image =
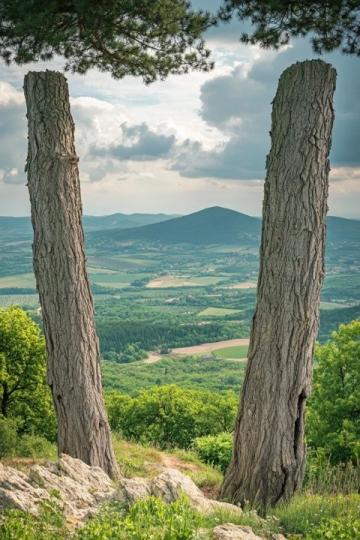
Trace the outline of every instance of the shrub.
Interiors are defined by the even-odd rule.
[[[360,538],[360,519],[353,519],[351,516],[334,520],[326,521],[306,536],[306,540],[355,540]]]
[[[342,463],[332,464],[330,459],[323,447],[316,450],[309,450],[307,456],[306,471],[304,487],[308,492],[320,494],[350,494],[358,491],[360,484],[360,460],[355,463],[351,461]]]
[[[219,434],[200,437],[196,438],[193,444],[193,447],[202,461],[218,467],[224,472],[227,468],[231,460],[233,443],[233,435],[227,432],[217,433]]]
[[[40,510],[39,515],[35,516],[20,510],[7,510],[0,514],[0,536],[1,540],[65,540],[69,537],[65,525],[65,518],[55,501],[43,501],[40,506]]]
[[[359,514],[360,496],[356,494],[345,496],[341,495],[331,496],[327,496],[304,494],[299,494],[292,499],[289,504],[285,504],[273,510],[273,512],[278,519],[280,527],[288,534],[296,534],[301,535],[310,540],[315,531],[322,527],[326,528],[328,523],[332,520],[346,522],[350,523],[359,519]],[[316,540],[321,537],[315,536]],[[328,537],[324,536],[324,540]],[[339,540],[342,540],[340,535]],[[346,535],[345,539],[349,538]]]
[[[164,448],[168,447],[189,448],[195,438],[203,435],[214,434],[228,430],[232,430],[236,414],[237,400],[233,394],[216,394],[208,392],[184,389],[174,385],[169,385],[142,391],[134,398],[115,392],[108,394],[106,399],[111,427],[127,438]]]
[[[12,419],[8,419],[0,416],[0,458],[13,456],[15,454],[17,443],[17,429],[16,422]]]
[[[18,438],[17,455],[22,457],[37,458],[56,458],[57,454],[56,446],[43,437],[38,435],[28,435],[26,434]]]
[[[202,517],[194,511],[185,497],[181,497],[176,501],[168,505],[158,498],[150,497],[134,504],[126,515],[122,506],[114,504],[98,516],[88,522],[86,526],[78,532],[76,539],[81,540],[106,540],[113,537],[119,540],[164,540],[194,540],[198,537],[197,533]]]
[[[314,448],[322,448],[333,463],[345,462],[352,459],[355,463],[360,457],[360,320],[356,320],[346,325],[340,325],[338,332],[334,332],[330,341],[324,345],[317,347],[315,356],[317,363],[314,372],[313,392],[309,403],[307,425],[307,435],[310,446]]]

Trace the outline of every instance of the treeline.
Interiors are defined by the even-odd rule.
[[[147,350],[151,350],[155,348],[170,348],[195,345],[205,342],[219,341],[247,336],[247,330],[242,328],[237,320],[236,323],[210,322],[205,324],[197,323],[184,323],[180,324],[172,321],[138,321],[109,320],[103,319],[97,322],[97,329],[103,354],[109,351],[121,352],[128,344],[136,344],[141,348]]]

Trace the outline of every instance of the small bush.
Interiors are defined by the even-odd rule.
[[[299,534],[303,535],[308,539],[312,538],[311,534],[315,534],[314,531],[324,526],[332,520],[338,521],[342,521],[350,523],[360,519],[360,495],[355,494],[344,496],[340,495],[326,496],[306,494],[295,495],[289,504],[285,504],[272,511],[279,520],[279,524],[286,534]],[[337,539],[342,540],[341,535]],[[316,540],[321,537],[315,536]],[[353,536],[354,540],[359,537]],[[331,540],[334,537],[330,536]],[[349,538],[346,535],[345,539]]]
[[[182,497],[168,505],[158,498],[150,497],[134,504],[127,514],[119,504],[113,504],[98,516],[88,522],[86,526],[78,532],[76,539],[81,540],[107,540],[112,537],[121,540],[195,540],[198,536],[197,532],[202,520],[201,516],[193,510],[186,498]]]
[[[319,449],[315,451],[313,450],[308,451],[304,487],[307,492],[319,494],[348,494],[355,493],[359,490],[360,482],[360,461],[355,462],[349,461],[344,463],[332,464],[324,449]]]
[[[360,539],[360,519],[354,519],[347,517],[328,521],[321,525],[312,532],[306,536],[306,540],[356,540]]]
[[[227,468],[230,462],[232,454],[233,440],[232,434],[225,432],[214,435],[205,436],[196,438],[193,444],[193,447],[202,461],[218,467],[224,472]]]
[[[17,455],[21,457],[38,458],[46,458],[50,459],[52,458],[56,459],[57,453],[56,446],[43,437],[36,435],[24,435],[18,439]]]
[[[37,516],[18,510],[8,510],[0,514],[0,536],[1,540],[64,540],[69,538],[68,533],[66,529],[64,516],[55,501],[44,501],[41,503],[39,515]]]
[[[15,420],[5,418],[0,416],[0,458],[7,457],[11,457],[16,454],[17,448],[17,428]]]

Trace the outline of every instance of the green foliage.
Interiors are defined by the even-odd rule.
[[[52,500],[41,502],[39,515],[37,516],[18,510],[7,510],[0,514],[0,536],[1,540],[64,540],[69,538],[65,525],[65,519],[63,514],[60,510],[56,501]]]
[[[358,492],[360,484],[360,461],[353,463],[352,461],[336,463],[331,463],[330,458],[322,447],[316,450],[308,449],[306,464],[306,471],[304,483],[304,488],[307,492],[321,494],[349,494]]]
[[[251,34],[243,33],[241,39],[244,43],[259,44],[264,47],[270,47],[277,48],[288,43],[291,37],[305,36],[310,33],[313,50],[318,53],[327,52],[340,48],[343,53],[360,55],[360,45],[359,6],[358,2],[351,0],[333,0],[327,3],[322,0],[304,2],[300,0],[290,2],[261,0],[224,0],[224,4],[220,12],[221,19],[229,20],[235,12],[241,21],[247,20],[256,27]]]
[[[44,436],[28,434],[19,435],[17,431],[18,427],[18,419],[7,418],[0,416],[0,458],[9,457],[48,458],[56,458],[57,454],[56,448],[54,444],[48,441]]]
[[[17,448],[17,427],[16,423],[14,419],[7,419],[4,417],[0,416],[0,458],[14,456]]]
[[[194,511],[185,497],[181,497],[176,501],[168,505],[158,498],[150,497],[134,504],[126,515],[124,509],[117,505],[110,506],[97,517],[91,520],[75,537],[79,540],[106,540],[110,538],[115,538],[119,540],[161,540],[194,540],[198,537],[197,532],[201,522],[201,516]]]
[[[56,426],[51,397],[46,381],[46,363],[45,342],[39,328],[23,310],[15,306],[0,310],[0,411],[3,416],[16,418],[18,431],[22,433],[37,433],[45,436],[51,440],[55,440]]]
[[[309,403],[308,420],[308,436],[309,444],[315,448],[322,448],[334,463],[345,462],[351,459],[355,461],[360,459],[360,320],[356,320],[346,325],[340,325],[338,332],[333,333],[330,342],[317,348],[315,356],[317,363],[314,373],[313,393]]]
[[[333,519],[322,524],[309,534],[306,536],[306,540],[353,540],[360,539],[360,519],[353,519],[351,516],[349,517],[340,518],[335,520]]]
[[[279,526],[288,534],[296,534],[303,535],[309,540],[313,538],[311,535],[319,527],[323,527],[324,531],[332,520],[336,521],[341,520],[350,524],[353,521],[360,519],[360,495],[355,494],[346,496],[341,495],[329,496],[311,495],[306,493],[304,494],[296,495],[289,504],[278,507],[273,512],[279,521]],[[316,540],[321,537],[315,536]],[[359,538],[355,536],[354,539]]]
[[[129,439],[155,445],[161,448],[172,447],[189,448],[193,440],[198,436],[217,433],[233,429],[237,405],[237,400],[231,393],[215,395],[209,392],[182,389],[174,385],[170,385],[142,391],[134,398],[115,392],[108,394],[106,398],[111,428]]]
[[[203,462],[219,467],[224,473],[227,468],[231,460],[233,444],[233,438],[232,433],[224,432],[214,435],[210,435],[196,438],[192,446]]]
[[[22,0],[0,2],[0,54],[7,63],[14,61],[19,64],[51,59],[55,54],[66,58],[65,69],[73,72],[84,73],[93,67],[110,72],[113,77],[119,79],[127,75],[140,76],[147,83],[177,73],[186,73],[191,69],[208,71],[213,65],[208,59],[210,53],[205,47],[201,35],[214,20],[206,13],[192,11],[187,0],[143,0],[131,1],[115,0],[106,6],[101,3],[82,0],[70,3],[34,1],[25,4]]]
[[[181,387],[190,389],[211,391],[217,393],[228,391],[232,391],[234,395],[238,394],[245,373],[245,364],[228,360],[218,360],[213,358],[180,357],[172,359],[173,358],[162,359],[154,363],[142,364],[121,365],[111,362],[103,362],[102,367],[104,389],[112,389],[133,395],[142,389],[151,388],[157,385],[175,384]]]

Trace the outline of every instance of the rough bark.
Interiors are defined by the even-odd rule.
[[[332,99],[335,88],[336,72],[329,64],[317,60],[298,63],[286,69],[280,78],[272,113],[271,150],[267,160],[267,171],[264,194],[262,236],[256,310],[253,318],[247,367],[235,430],[233,457],[222,487],[222,496],[241,504],[247,501],[265,508],[291,496],[302,483],[305,459],[304,434],[304,411],[311,384],[313,349],[319,322],[320,291],[324,275],[324,250],[328,187],[329,155],[333,117]]]
[[[24,88],[27,106],[28,130],[29,135],[27,169],[34,239],[33,246],[34,268],[42,312],[48,357],[48,382],[51,388],[58,421],[58,450],[91,465],[101,466],[111,477],[118,475],[102,393],[99,346],[95,328],[93,302],[85,265],[84,238],[81,220],[82,209],[78,165],[74,142],[74,124],[71,116],[67,83],[63,74],[48,71],[43,72],[29,72],[25,78]]]

